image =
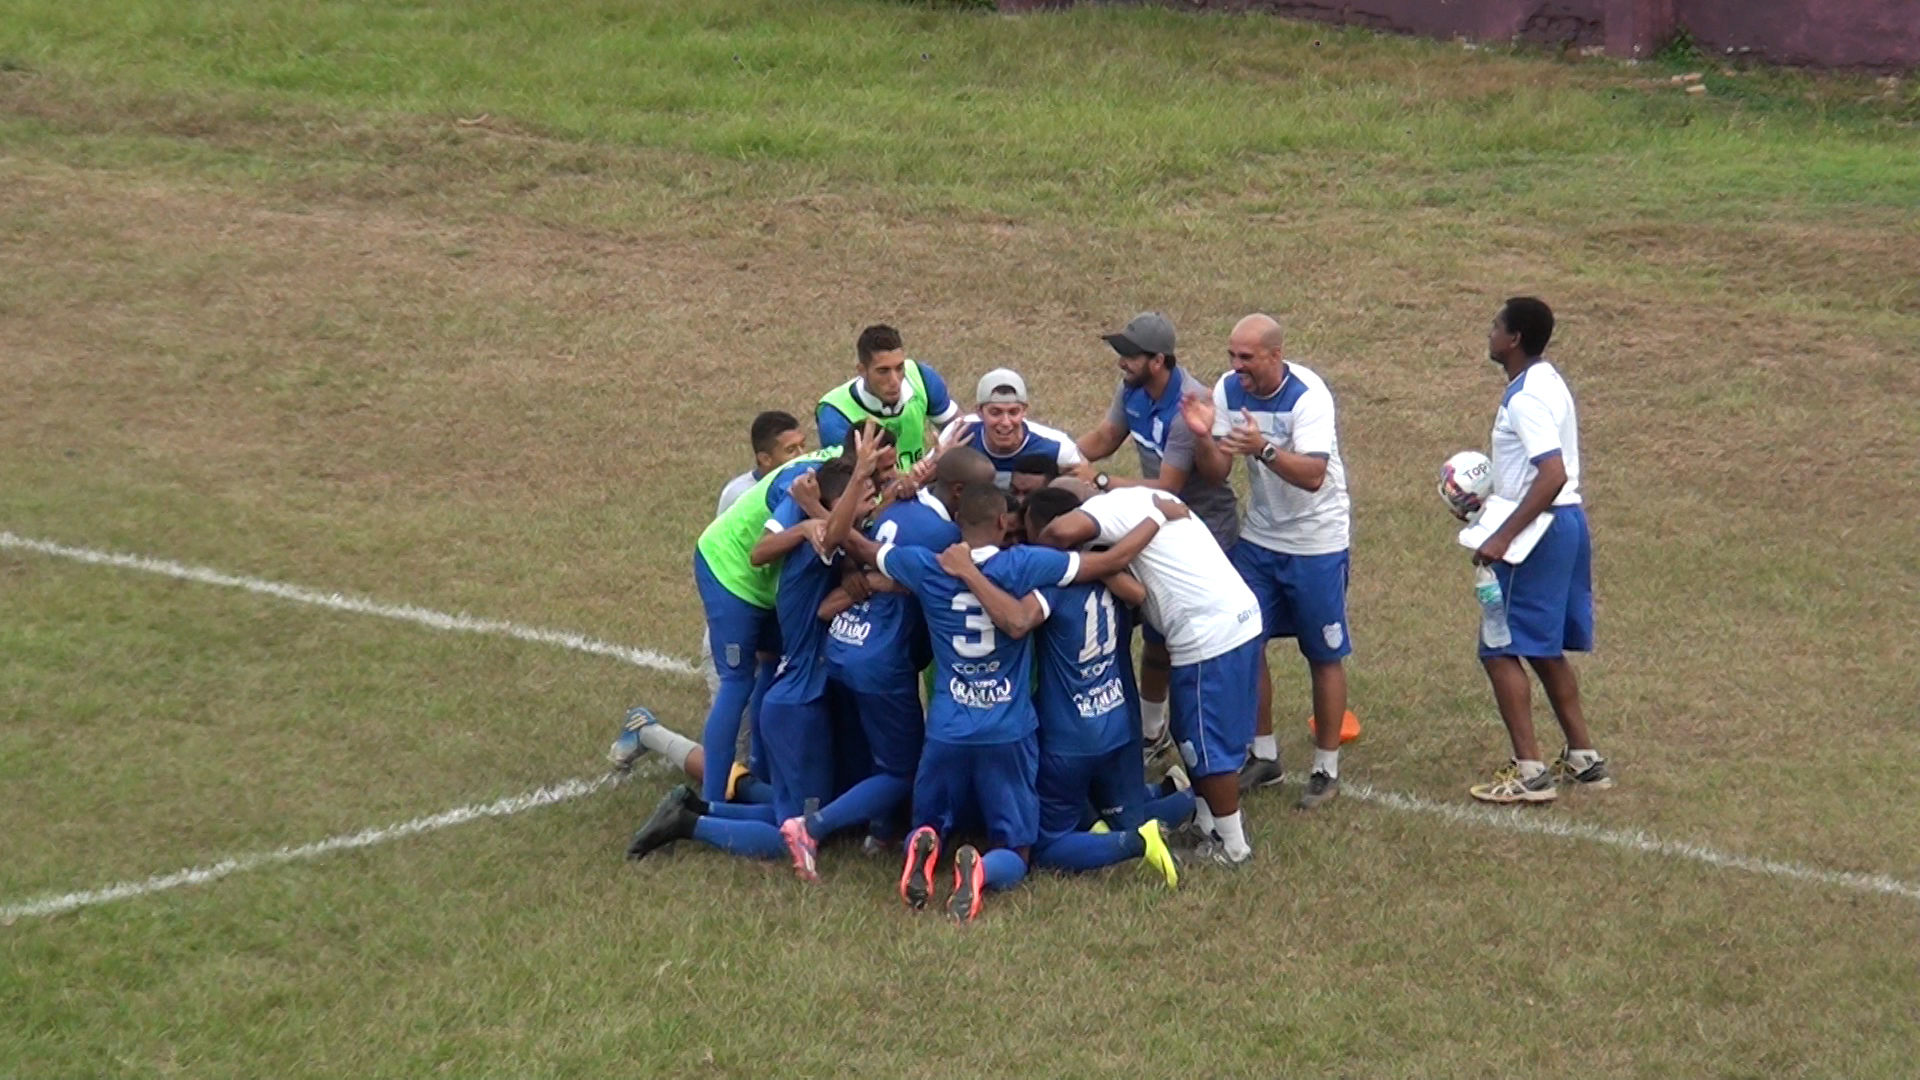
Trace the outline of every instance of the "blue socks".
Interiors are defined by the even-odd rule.
[[[708,816],[720,819],[758,822],[768,824],[775,824],[773,808],[770,800],[766,802],[750,803],[709,803]]]
[[[986,888],[990,890],[1004,890],[1018,885],[1026,877],[1027,865],[1016,850],[1001,848],[986,852],[982,857]]]
[[[1127,860],[1141,857],[1145,851],[1145,840],[1136,832],[1129,830],[1099,834],[1084,832],[1069,833],[1034,850],[1035,865],[1070,872],[1084,872],[1108,867]]]
[[[881,774],[860,781],[807,819],[808,831],[818,841],[840,830],[868,823],[885,815],[911,795],[911,779]]]
[[[1150,820],[1157,820],[1163,822],[1170,828],[1178,826],[1194,812],[1195,794],[1189,789],[1150,799],[1145,808],[1145,817]]]
[[[787,853],[783,838],[775,826],[762,822],[729,819],[712,816],[703,816],[698,819],[694,831],[694,840],[733,854],[751,858],[774,860],[786,857]]]

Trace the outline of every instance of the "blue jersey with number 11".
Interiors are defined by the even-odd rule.
[[[1049,612],[1037,635],[1039,678],[1036,698],[1042,749],[1051,755],[1102,756],[1138,738],[1128,688],[1132,684],[1130,646],[1131,630],[1126,610],[1099,581],[1039,590]]]
[[[1031,696],[1031,654],[1026,642],[999,633],[978,598],[961,581],[940,569],[934,552],[888,544],[881,549],[878,562],[883,574],[914,591],[928,626],[935,663],[934,695],[927,719],[927,738],[944,743],[982,745],[1018,742],[1035,731],[1037,720]],[[1003,551],[993,548],[974,549],[983,575],[1017,598],[1044,586],[1070,584],[1080,568],[1077,554],[1024,545]]]

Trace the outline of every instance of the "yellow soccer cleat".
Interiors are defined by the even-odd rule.
[[[1087,831],[1093,834],[1106,834],[1111,832],[1111,828],[1104,819],[1096,821]]]
[[[750,770],[748,766],[736,760],[730,771],[725,791],[725,800],[731,802],[736,798],[737,788],[739,781],[750,774]]]
[[[1148,820],[1137,830],[1144,840],[1146,847],[1143,857],[1144,863],[1162,875],[1169,889],[1177,889],[1179,885],[1179,874],[1176,862],[1167,844],[1162,826],[1157,820]]]

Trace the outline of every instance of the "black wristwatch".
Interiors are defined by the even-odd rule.
[[[1274,461],[1278,453],[1278,447],[1270,442],[1263,445],[1262,449],[1258,453],[1258,459],[1261,463],[1269,465]]]
[[[1110,489],[1111,477],[1106,472],[1100,472],[1095,475],[1093,483],[1097,490],[1104,492]]]

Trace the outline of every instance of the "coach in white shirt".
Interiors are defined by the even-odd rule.
[[[1259,599],[1267,638],[1293,637],[1310,668],[1316,748],[1311,774],[1297,806],[1312,810],[1338,793],[1338,751],[1348,698],[1343,659],[1352,651],[1346,613],[1350,534],[1350,506],[1337,436],[1334,397],[1316,373],[1285,358],[1283,327],[1270,316],[1255,313],[1240,320],[1228,340],[1232,371],[1217,381],[1211,403],[1187,402],[1182,414],[1191,429],[1213,437],[1196,439],[1196,464],[1202,475],[1224,480],[1237,456],[1249,459],[1249,499],[1240,538],[1229,554],[1235,567]],[[1262,651],[1259,716],[1253,748],[1240,777],[1242,789],[1277,784],[1283,777],[1272,721],[1272,691]]]
[[[1563,377],[1543,355],[1555,327],[1551,309],[1535,297],[1510,298],[1493,320],[1488,343],[1489,359],[1501,366],[1509,380],[1490,435],[1495,494],[1519,506],[1474,554],[1475,563],[1493,566],[1506,601],[1510,643],[1497,649],[1481,641],[1480,654],[1513,746],[1513,760],[1497,771],[1492,781],[1469,789],[1475,799],[1498,803],[1553,801],[1560,783],[1602,790],[1614,784],[1605,761],[1595,749],[1582,713],[1577,678],[1563,652],[1591,650],[1594,631],[1590,536],[1580,489],[1580,452],[1575,402]],[[1537,674],[1566,738],[1566,749],[1550,768],[1542,761],[1532,722],[1528,664]],[[1552,525],[1518,565],[1504,561],[1512,540],[1542,513],[1552,513]]]

